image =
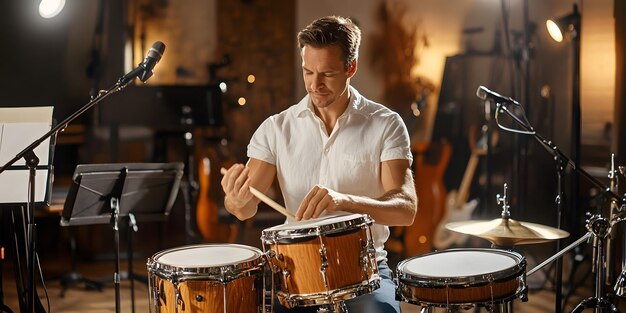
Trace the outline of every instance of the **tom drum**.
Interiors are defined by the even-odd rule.
[[[411,258],[403,261],[398,264],[396,273],[398,286],[397,291],[398,299],[412,304],[442,306],[484,304],[502,303],[513,299],[526,289],[525,279],[526,267],[526,261],[520,254],[504,250],[475,248],[477,249],[453,249],[439,251]]]
[[[230,244],[208,244],[186,246],[165,250],[157,253],[148,259],[147,265],[148,269],[151,312],[200,312],[257,313],[261,311],[264,294],[263,281],[264,257],[260,250],[249,246]]]
[[[282,305],[290,308],[305,306],[332,304],[371,292],[379,287],[380,280],[370,228],[373,221],[368,215],[348,214],[346,215],[330,216],[299,222],[294,222],[273,227],[263,230],[261,239],[270,266],[280,279],[277,296]]]

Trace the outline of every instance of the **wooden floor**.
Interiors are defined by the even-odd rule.
[[[44,306],[50,305],[50,312],[115,312],[115,290],[112,283],[106,283],[102,291],[86,290],[84,284],[79,284],[71,287],[65,292],[64,297],[60,297],[61,287],[58,276],[70,269],[70,260],[66,257],[42,259],[42,265],[46,281],[46,289],[38,282],[39,294]],[[554,312],[555,304],[555,294],[552,287],[552,279],[546,279],[542,269],[527,279],[530,289],[528,302],[522,302],[515,300],[513,309],[517,312]],[[579,302],[593,294],[592,284],[594,276],[589,273],[589,260],[578,268],[576,276],[576,290],[564,307],[564,312],[570,312]],[[83,262],[78,264],[77,271],[84,274],[93,279],[111,275],[114,271],[114,261],[99,261],[97,262]],[[4,302],[15,312],[19,312],[19,307],[11,265],[9,261],[4,267],[3,285],[4,289]],[[146,284],[135,282],[135,312],[148,312],[149,293]],[[130,284],[129,280],[123,280],[121,286],[121,312],[131,312],[131,299]],[[523,253],[528,263],[529,270],[542,261],[545,257],[536,257],[531,249]],[[134,262],[133,270],[140,275],[146,275],[146,257],[141,257]],[[402,312],[419,312],[419,307],[402,302]],[[259,230],[248,233],[251,241],[258,241]],[[568,261],[564,261],[564,274],[569,272]],[[395,269],[396,262],[391,255],[390,260],[390,266]],[[120,269],[125,272],[128,267],[124,260]],[[47,289],[47,299],[44,290]],[[620,308],[625,312],[622,306],[620,302]],[[437,312],[445,310],[438,309]]]

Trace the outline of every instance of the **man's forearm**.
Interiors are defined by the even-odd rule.
[[[391,190],[381,197],[377,199],[359,196],[348,195],[349,201],[342,205],[341,210],[353,213],[367,214],[371,216],[377,224],[392,226],[407,226],[412,224],[417,210],[417,197],[409,192],[402,190]]]

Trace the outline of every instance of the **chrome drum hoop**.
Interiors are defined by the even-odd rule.
[[[340,234],[353,231],[357,231],[360,229],[373,224],[373,219],[368,215],[361,215],[357,216],[351,220],[339,221],[327,224],[323,224],[305,228],[283,229],[274,230],[270,229],[266,229],[262,231],[261,239],[263,243],[270,244],[295,242],[313,238],[323,235],[329,235]]]
[[[281,291],[276,292],[279,301],[282,305],[288,308],[315,306],[331,304],[352,299],[358,296],[369,294],[380,288],[380,278],[377,274],[368,281],[361,284],[353,285],[338,289],[333,290],[326,293],[302,294],[289,295]]]
[[[438,251],[425,254],[402,261],[398,264],[396,273],[399,283],[404,283],[410,286],[425,288],[443,288],[447,287],[456,288],[463,288],[486,285],[491,282],[500,282],[509,280],[524,275],[526,268],[526,261],[520,254],[516,252],[484,248],[458,248]],[[515,266],[499,271],[489,273],[470,276],[446,277],[437,277],[422,275],[415,275],[404,271],[405,266],[414,259],[442,253],[454,252],[457,251],[462,251],[464,252],[473,251],[489,253],[495,253],[512,257],[517,261]]]
[[[172,283],[185,281],[204,280],[218,281],[221,283],[227,283],[239,278],[258,274],[263,272],[265,263],[265,259],[264,254],[259,249],[245,245],[231,244],[198,244],[178,247],[158,252],[147,260],[148,273],[153,274]],[[160,263],[158,260],[162,256],[173,252],[192,249],[201,247],[236,247],[252,251],[254,256],[233,264],[214,266],[183,267]]]

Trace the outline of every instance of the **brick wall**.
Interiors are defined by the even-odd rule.
[[[218,53],[230,56],[231,63],[219,71],[217,75],[230,80],[225,117],[226,124],[231,138],[231,151],[241,161],[246,161],[245,149],[252,134],[265,118],[286,108],[295,103],[294,94],[294,47],[296,43],[295,16],[295,1],[263,0],[244,0],[240,1],[217,1],[217,33]],[[246,103],[243,107],[236,104],[239,97],[245,97]],[[252,85],[246,81],[249,74],[255,75],[256,79]]]

